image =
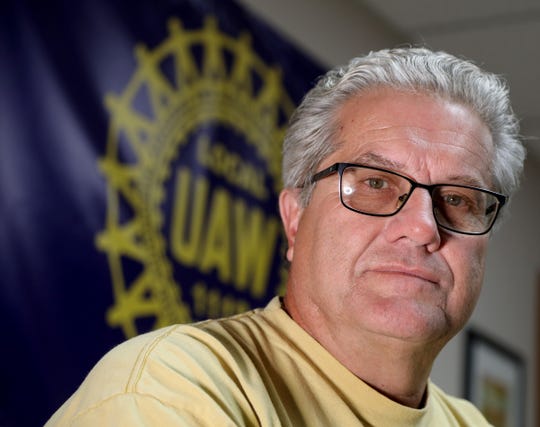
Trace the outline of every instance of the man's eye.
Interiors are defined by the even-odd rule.
[[[463,202],[463,198],[457,195],[448,195],[444,197],[445,204],[455,207],[462,205],[464,201]]]
[[[382,189],[387,187],[388,185],[386,181],[382,179],[378,178],[368,178],[370,179],[366,180],[367,184],[370,188],[377,189]]]

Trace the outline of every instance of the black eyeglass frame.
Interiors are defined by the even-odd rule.
[[[404,206],[416,188],[426,189],[432,198],[432,205],[434,218],[438,226],[444,229],[461,234],[470,235],[483,235],[488,233],[494,225],[501,209],[507,201],[507,196],[493,191],[478,187],[453,183],[423,184],[416,181],[408,177],[393,171],[373,166],[351,163],[338,162],[325,169],[322,170],[312,176],[310,180],[312,184],[335,173],[339,173],[339,190],[340,200],[343,206],[350,210],[364,215],[380,217],[387,217],[396,215]],[[364,212],[349,206],[344,202],[342,192],[342,177],[344,170],[349,167],[359,167],[387,173],[403,178],[411,184],[411,188],[406,197],[394,213],[387,214],[377,214]],[[496,211],[491,222],[485,231],[479,232],[468,232],[454,229],[446,225],[440,223],[435,212],[435,207],[433,204],[433,190],[442,186],[449,186],[477,190],[494,196],[497,200]]]

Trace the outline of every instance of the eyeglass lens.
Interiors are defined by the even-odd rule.
[[[343,171],[341,178],[341,196],[343,204],[352,210],[369,215],[388,216],[397,213],[406,202],[415,186],[412,182],[401,176],[388,171],[383,171],[360,166],[347,166]],[[478,189],[451,185],[434,185],[431,194],[435,219],[440,226],[454,230],[469,233],[482,233],[491,227],[497,213],[498,201],[494,195]]]

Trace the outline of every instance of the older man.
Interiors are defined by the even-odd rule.
[[[286,296],[274,299],[267,307],[229,318],[188,325],[178,325],[135,338],[116,348],[99,363],[77,392],[50,420],[50,425],[70,425],[351,426],[355,425],[408,426],[488,425],[480,413],[470,403],[448,396],[429,380],[432,364],[442,348],[466,323],[480,294],[489,234],[509,194],[516,190],[525,152],[517,137],[518,129],[503,82],[470,63],[446,54],[420,49],[399,49],[371,53],[327,74],[307,96],[295,114],[285,141],[283,170],[285,187],[280,196],[280,210],[288,242],[287,259],[291,262]]]

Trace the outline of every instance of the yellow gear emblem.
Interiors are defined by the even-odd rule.
[[[215,18],[206,18],[203,28],[187,31],[177,19],[169,21],[169,37],[153,50],[136,46],[137,68],[122,95],[107,95],[105,102],[111,117],[106,153],[98,163],[108,182],[106,227],[96,238],[96,246],[107,254],[112,280],[114,301],[105,318],[110,326],[121,327],[126,337],[134,336],[142,330],[139,323],[150,320],[152,328],[192,321],[194,311],[197,317],[231,314],[249,307],[249,299],[240,295],[259,298],[264,294],[275,253],[279,252],[280,230],[277,217],[268,215],[262,207],[253,207],[253,201],[269,204],[269,193],[276,195],[280,187],[280,153],[286,122],[295,107],[282,85],[280,70],[267,65],[254,53],[248,33],[235,38],[219,31]],[[245,147],[260,161],[252,166],[225,143],[213,140],[212,134],[203,130],[210,125],[222,127],[241,136]],[[217,278],[228,287],[223,294],[214,289],[199,278],[187,286],[175,271],[177,263]],[[205,178],[198,171],[204,167],[214,176],[213,181]],[[231,189],[238,190],[246,196],[233,196]],[[191,159],[185,165],[178,164],[183,157]],[[166,214],[164,206],[171,206]]]

